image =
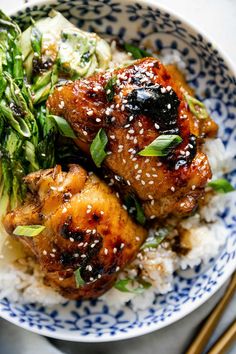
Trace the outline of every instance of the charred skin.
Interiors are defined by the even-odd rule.
[[[211,176],[211,170],[206,156],[200,149],[200,141],[205,136],[215,135],[217,131],[217,126],[210,117],[204,120],[198,120],[191,113],[185,100],[180,84],[181,79],[180,75],[172,70],[177,79],[173,80],[165,68],[157,59],[147,58],[135,62],[135,64],[114,71],[96,75],[88,79],[76,81],[55,89],[53,93],[48,100],[47,105],[51,113],[64,117],[71,125],[77,136],[77,143],[83,151],[89,154],[90,145],[100,128],[104,129],[108,137],[107,151],[111,152],[104,161],[103,167],[110,172],[110,176],[121,181],[120,189],[123,193],[125,183],[130,193],[135,193],[142,203],[146,216],[152,218],[156,217],[163,218],[170,214],[181,216],[188,215],[197,207],[199,198],[203,195],[203,189],[207,181]],[[183,140],[167,157],[148,157],[138,156],[139,152],[161,134],[179,134]],[[114,96],[110,102],[107,97],[106,85],[112,77],[117,79],[114,88]]]
[[[94,175],[88,175],[86,171],[77,165],[72,165],[68,172],[62,172],[60,166],[44,171],[40,171],[29,175],[25,179],[29,189],[28,199],[24,205],[9,213],[4,220],[4,226],[9,234],[13,234],[14,229],[20,225],[28,225],[37,224],[44,225],[45,229],[36,237],[23,237],[15,236],[36,259],[40,265],[45,275],[45,282],[57,290],[64,296],[71,299],[82,299],[98,297],[110,288],[115,280],[118,272],[134,259],[147,233],[143,228],[132,222],[127,213],[122,207],[119,200],[109,188]],[[74,271],[80,268],[80,274],[86,285],[76,288]]]

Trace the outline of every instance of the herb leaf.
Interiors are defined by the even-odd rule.
[[[86,282],[82,279],[80,271],[82,270],[79,268],[74,272],[74,274],[77,288],[79,288],[79,287],[84,285],[85,283]]]
[[[215,191],[219,193],[226,193],[234,191],[235,189],[230,183],[230,182],[223,178],[222,178],[220,179],[219,179],[209,182],[208,185],[210,187]]]
[[[142,281],[139,282],[140,284],[141,285],[135,288],[130,287],[129,289],[128,284],[129,286],[132,282],[132,279],[128,278],[124,278],[126,279],[121,279],[116,282],[114,286],[116,289],[122,292],[125,292],[137,294],[141,294],[147,289],[151,287],[151,284],[142,280]]]
[[[98,132],[93,141],[90,147],[90,151],[92,158],[94,162],[97,167],[101,167],[101,165],[103,161],[107,155],[106,151],[105,153],[105,148],[107,144],[108,140],[107,136],[105,131],[101,128]]]
[[[209,115],[205,106],[205,105],[194,97],[191,96],[186,93],[184,95],[189,107],[190,111],[199,119],[205,119],[209,117]]]
[[[140,59],[146,57],[152,57],[152,54],[142,49],[141,49],[134,45],[129,43],[125,43],[124,46],[125,51],[132,54],[132,55],[134,59]]]
[[[39,55],[41,55],[42,36],[42,34],[41,33],[36,26],[33,26],[31,30],[31,44],[33,51]]]
[[[125,199],[125,204],[127,208],[129,213],[134,216],[135,214],[135,219],[142,225],[144,225],[146,221],[146,218],[144,214],[142,207],[134,195],[130,194]]]
[[[148,238],[144,244],[142,245],[141,250],[149,248],[157,248],[167,236],[169,234],[169,230],[166,228],[160,228],[160,229],[156,231],[153,237],[148,237]]]
[[[48,115],[48,119],[52,118],[56,123],[59,131],[61,135],[70,138],[75,139],[76,137],[76,136],[73,130],[70,126],[68,122],[63,118],[59,116],[53,115]]]
[[[115,76],[111,77],[108,81],[105,87],[107,101],[110,102],[113,100],[115,92],[115,87],[117,79],[117,78],[116,74]]]
[[[145,148],[138,153],[139,155],[144,156],[167,156],[173,148],[174,148],[182,142],[182,138],[178,135],[160,135],[150,144]]]
[[[14,235],[20,236],[33,237],[39,235],[45,228],[45,226],[41,225],[26,225],[22,226],[17,226],[13,232]]]

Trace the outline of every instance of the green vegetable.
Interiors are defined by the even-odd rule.
[[[78,288],[84,285],[85,283],[86,282],[82,279],[80,271],[81,271],[79,267],[74,273],[75,277],[76,284],[77,288]]]
[[[74,132],[67,121],[63,118],[58,116],[52,115],[48,115],[48,119],[52,118],[53,119],[54,119],[57,125],[59,131],[61,135],[66,137],[75,139],[76,137],[75,133]]]
[[[39,57],[41,53],[42,38],[42,34],[41,33],[36,26],[32,26],[31,31],[31,45],[34,52],[35,54],[36,52]]]
[[[142,207],[136,198],[132,193],[125,198],[125,204],[128,210],[128,212],[132,215],[134,215],[135,219],[142,225],[144,225],[146,221],[146,218],[143,211]]]
[[[153,237],[148,237],[148,238],[144,244],[142,245],[141,249],[153,248],[157,248],[168,235],[169,234],[169,230],[166,228],[162,228],[158,230],[157,230],[154,235]]]
[[[101,128],[96,135],[90,147],[90,151],[92,158],[94,162],[97,167],[101,167],[101,165],[103,161],[107,155],[106,151],[105,153],[105,148],[108,142],[108,139],[105,131]]]
[[[52,10],[47,18],[44,18],[36,22],[21,34],[21,43],[24,65],[29,82],[32,83],[33,99],[35,104],[45,101],[56,83],[62,79],[69,79],[73,80],[91,75],[98,69],[107,69],[111,58],[111,52],[110,47],[107,42],[94,33],[90,33],[80,30],[67,20],[58,12]]]
[[[220,179],[219,179],[209,182],[208,185],[210,187],[215,191],[219,193],[227,193],[235,190],[235,189],[230,183],[230,182],[223,178],[222,178]]]
[[[125,292],[137,294],[141,294],[146,290],[151,287],[151,284],[142,280],[139,280],[139,282],[140,286],[136,287],[137,288],[132,287],[132,284],[133,280],[129,278],[124,278],[126,279],[121,279],[116,282],[114,286],[116,289],[122,292]]]
[[[125,43],[124,46],[125,51],[132,54],[133,58],[136,59],[140,59],[146,57],[152,57],[153,55],[145,50],[141,49],[134,45],[129,43]]]
[[[13,232],[13,234],[19,236],[34,237],[40,234],[45,228],[45,226],[39,225],[27,225],[23,226],[17,226]]]
[[[149,145],[145,148],[139,152],[139,155],[144,156],[167,156],[171,151],[174,148],[182,142],[182,138],[178,135],[160,135]]]
[[[205,106],[205,105],[194,97],[191,96],[186,93],[185,96],[185,98],[188,104],[190,111],[199,119],[205,119],[209,117],[209,115]]]
[[[107,83],[105,87],[106,97],[108,102],[111,102],[113,100],[115,92],[115,88],[117,79],[117,76],[114,76],[110,78]]]

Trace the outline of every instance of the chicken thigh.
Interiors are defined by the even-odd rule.
[[[77,137],[76,142],[85,153],[90,154],[90,146],[99,130],[104,129],[108,139],[107,154],[102,166],[111,173],[112,179],[120,182],[120,190],[129,189],[130,193],[134,193],[141,202],[145,213],[148,218],[164,218],[170,214],[181,216],[189,214],[197,207],[199,198],[204,194],[204,187],[211,176],[211,171],[207,157],[201,150],[200,143],[203,137],[209,134],[215,134],[217,127],[210,117],[199,120],[191,112],[187,104],[183,90],[178,80],[174,80],[159,60],[152,58],[145,58],[125,67],[108,72],[97,74],[87,79],[79,80],[56,88],[48,100],[47,107],[51,113],[65,118],[73,129]],[[159,135],[179,135],[183,141],[166,156],[162,157],[152,156],[148,157],[140,156],[139,152],[155,140]]]
[[[45,274],[45,283],[56,289],[64,296],[71,299],[90,298],[95,298],[107,291],[113,284],[119,271],[121,270],[134,259],[148,232],[140,226],[135,224],[121,205],[119,200],[111,190],[93,174],[88,174],[84,169],[77,165],[71,165],[68,172],[62,172],[60,166],[48,170],[35,172],[27,176],[25,180],[29,190],[28,197],[24,204],[11,212],[4,218],[4,225],[8,233],[12,235],[17,226],[24,225],[44,225],[44,230],[38,235],[33,237],[15,236],[36,259]],[[80,286],[76,280],[79,275]]]

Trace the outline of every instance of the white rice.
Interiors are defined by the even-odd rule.
[[[125,303],[129,301],[135,309],[143,309],[148,307],[153,301],[156,292],[163,294],[172,290],[173,284],[173,274],[175,270],[190,268],[203,262],[207,263],[209,259],[217,255],[221,246],[226,242],[226,231],[218,215],[232,200],[236,198],[236,191],[225,195],[222,194],[213,196],[209,203],[200,210],[199,213],[182,221],[181,226],[186,230],[188,246],[192,249],[185,255],[179,255],[171,250],[169,243],[166,241],[159,245],[157,249],[146,252],[144,257],[138,258],[129,266],[129,268],[120,274],[120,279],[128,277],[134,279],[139,269],[141,268],[142,275],[147,282],[151,283],[151,287],[139,296],[131,292],[122,292],[114,288],[108,291],[102,298],[111,306],[121,307]],[[46,305],[54,305],[65,301],[65,299],[52,289],[43,284],[43,276],[38,265],[34,264],[30,261],[28,265],[22,260],[20,261],[10,262],[6,260],[1,260],[0,269],[0,299],[6,297],[11,301],[25,303],[36,302]],[[214,178],[219,178],[225,173],[233,169],[233,160],[234,154],[231,150],[226,150],[220,139],[206,139],[204,150],[208,157],[213,172]],[[116,41],[113,41],[111,45],[113,58],[113,62],[110,67],[112,69],[123,64],[131,60],[131,56],[116,49]],[[134,280],[133,286],[134,288],[138,285]],[[177,56],[174,61],[178,61]]]

